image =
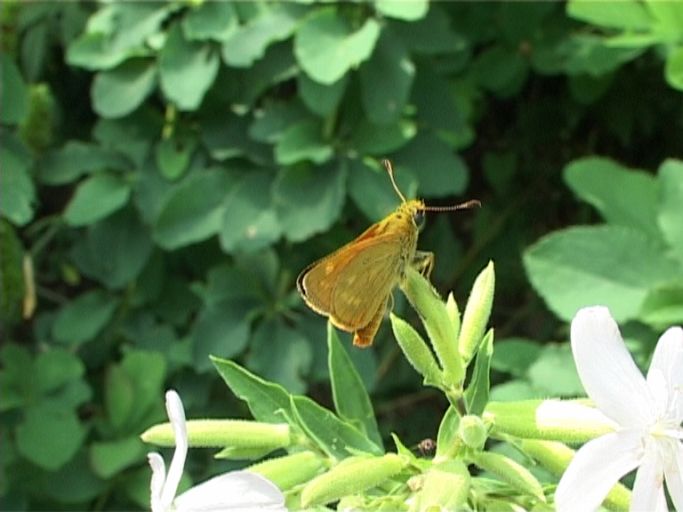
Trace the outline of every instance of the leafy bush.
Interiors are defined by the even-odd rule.
[[[389,213],[399,203],[378,161],[391,157],[403,192],[436,205],[452,204],[455,196],[476,197],[485,205],[480,211],[430,217],[419,247],[436,252],[435,285],[462,297],[486,260],[496,260],[497,292],[492,321],[497,334],[493,396],[519,398],[555,391],[569,396],[581,392],[574,375],[548,380],[556,368],[566,369],[567,349],[544,341],[567,339],[563,324],[580,304],[602,302],[610,306],[646,358],[657,330],[682,320],[681,177],[680,149],[683,36],[681,4],[649,1],[610,4],[582,1],[535,3],[437,3],[380,0],[370,3],[115,2],[111,3],[3,2],[2,11],[0,189],[1,439],[0,493],[4,509],[147,507],[149,474],[139,433],[164,417],[161,397],[168,386],[178,388],[193,416],[245,416],[245,406],[225,393],[208,356],[239,360],[247,369],[294,392],[329,403],[325,322],[302,305],[293,286],[298,271]],[[408,443],[435,436],[446,398],[423,388],[384,325],[372,350],[349,353],[377,406],[380,437],[396,431]],[[190,469],[195,479],[242,463],[207,460]],[[587,206],[576,203],[569,190],[597,209],[605,224]],[[395,292],[395,312],[405,311],[403,297]]]

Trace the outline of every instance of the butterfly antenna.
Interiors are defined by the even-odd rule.
[[[386,169],[390,177],[393,187],[400,198],[401,198],[402,202],[406,203],[407,201],[405,197],[399,189],[395,180],[394,175],[393,167],[390,160],[387,159],[383,159],[382,162],[383,165]]]
[[[476,200],[468,200],[468,201],[458,204],[450,206],[445,206],[441,207],[437,206],[425,206],[424,209],[426,211],[434,211],[438,212],[458,210],[463,209],[467,209],[475,207],[481,207],[480,201]]]

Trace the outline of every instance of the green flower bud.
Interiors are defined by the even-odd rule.
[[[442,381],[442,373],[430,349],[418,333],[406,322],[392,313],[390,316],[392,327],[395,337],[405,356],[414,369],[424,377],[425,384],[438,386]]]
[[[446,308],[447,312],[452,324],[457,338],[459,334],[461,323],[460,313],[459,308],[455,300],[452,292],[449,293],[446,303]]]
[[[233,446],[239,448],[269,448],[273,449],[289,446],[291,441],[289,424],[274,424],[243,420],[190,420],[186,423],[189,447],[218,447]],[[140,436],[143,441],[161,446],[174,446],[175,442],[173,430],[170,423],[163,423],[150,428]]]
[[[441,511],[459,510],[466,502],[469,493],[471,477],[466,467],[461,461],[453,460],[437,465],[428,470],[423,476],[420,489],[411,505],[410,512],[434,511]]]
[[[532,439],[553,440],[571,443],[582,443],[604,434],[614,431],[614,426],[610,422],[605,422],[603,417],[580,401],[542,400],[524,400],[512,402],[490,402],[486,407],[483,417],[485,421],[491,423],[495,432],[503,433],[522,438]]]
[[[325,466],[323,459],[315,453],[310,451],[304,451],[268,460],[254,465],[247,468],[248,470],[261,475],[265,477],[277,485],[280,490],[287,491],[295,486],[309,481],[321,471]]]
[[[522,492],[532,495],[542,502],[546,501],[541,484],[537,480],[528,469],[509,458],[497,453],[489,452],[477,452],[472,457],[472,462],[480,468],[494,474],[507,483]]]
[[[447,312],[445,305],[428,281],[414,268],[408,267],[406,271],[406,278],[401,287],[412,306],[417,311],[421,318],[440,363],[444,371],[444,379],[447,385],[454,388],[459,388],[464,377],[464,369],[460,355],[457,348],[457,338],[454,326]]]
[[[563,474],[576,452],[562,443],[554,441],[546,441],[523,439],[520,444],[522,451],[533,458],[540,463],[540,465],[555,475],[559,477]],[[624,485],[617,483],[608,494],[605,500],[604,504],[608,509],[621,510],[628,510],[630,505],[631,493]]]
[[[303,508],[329,503],[350,494],[356,494],[376,486],[395,475],[403,469],[407,463],[406,459],[396,454],[391,453],[380,457],[359,456],[346,459],[326,473],[322,474],[311,481],[304,487],[301,496],[301,504]]]
[[[464,313],[458,341],[459,352],[465,362],[469,362],[476,352],[485,332],[492,306],[495,284],[495,275],[493,262],[489,262],[487,266],[479,275],[476,279],[472,288]]]
[[[488,436],[487,428],[480,417],[473,415],[467,415],[462,417],[459,424],[459,435],[465,445],[475,450],[480,450],[483,448]]]

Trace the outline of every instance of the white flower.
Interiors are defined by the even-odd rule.
[[[168,416],[174,431],[176,448],[167,475],[163,459],[158,453],[152,452],[147,455],[152,471],[151,486],[151,512],[232,511],[250,512],[261,511],[286,511],[283,495],[273,483],[260,475],[246,471],[233,471],[212,478],[188,490],[179,496],[174,497],[181,478],[188,448],[185,414],[179,395],[173,389],[166,392],[166,407]]]
[[[664,487],[664,480],[675,508],[683,511],[683,395],[683,329],[676,327],[668,329],[658,341],[646,379],[640,372],[626,348],[615,322],[606,307],[596,306],[579,310],[571,325],[571,344],[579,376],[587,393],[616,430],[592,440],[579,449],[560,481],[555,496],[557,511],[587,511],[597,509],[610,490],[622,476],[637,468],[631,503],[631,511],[663,511],[667,509]]]

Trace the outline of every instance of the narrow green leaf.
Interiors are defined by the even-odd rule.
[[[290,400],[291,396],[282,386],[265,381],[234,362],[229,360],[211,357],[212,361],[218,372],[231,390],[237,397],[246,402],[254,418],[259,421],[271,423],[281,423],[286,420],[290,425],[295,425],[293,409]]]
[[[481,344],[477,353],[473,373],[468,386],[464,394],[465,401],[468,414],[481,415],[489,400],[490,380],[490,368],[493,351],[493,330],[491,329],[486,334]]]
[[[342,420],[333,413],[319,405],[308,397],[302,396],[291,396],[291,405],[301,426],[308,436],[316,442],[321,449],[330,456],[340,460],[345,458],[357,451],[381,455],[383,450],[351,424]]]
[[[328,365],[335,409],[340,417],[353,425],[366,435],[378,446],[382,446],[382,442],[371,401],[362,381],[349,356],[340,341],[332,324],[328,322]]]
[[[460,416],[457,411],[453,406],[449,406],[441,421],[439,428],[437,437],[436,456],[452,458],[457,447],[455,444],[458,438]]]

